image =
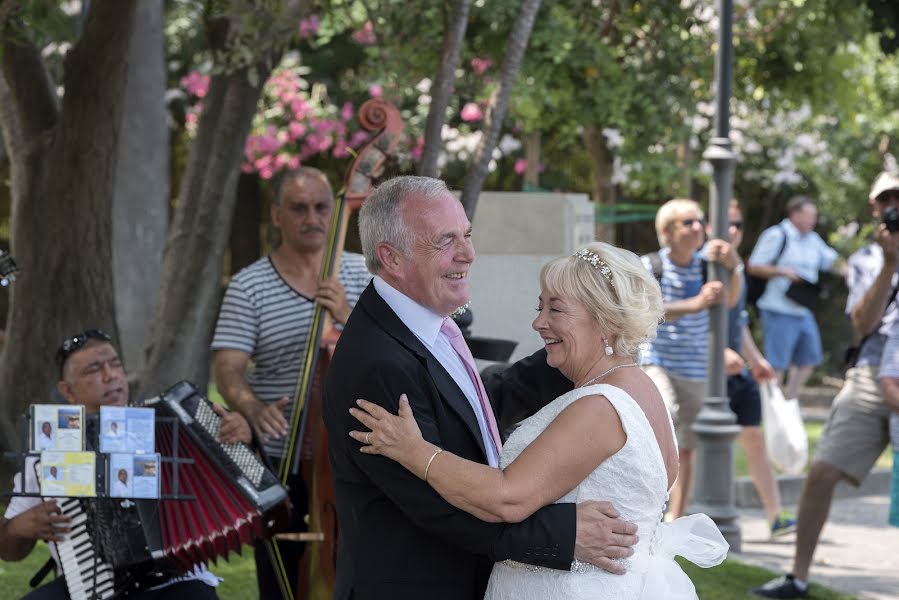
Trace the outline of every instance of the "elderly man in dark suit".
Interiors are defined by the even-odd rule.
[[[629,556],[636,539],[634,526],[617,519],[618,513],[609,503],[557,504],[545,507],[520,524],[485,523],[447,503],[423,481],[389,458],[359,453],[360,444],[347,435],[359,425],[347,412],[362,397],[397,413],[399,395],[406,393],[425,439],[461,457],[497,466],[500,452],[496,414],[502,423],[529,415],[573,386],[546,363],[543,351],[511,367],[497,379],[486,382],[495,408],[486,402],[485,386],[470,365],[470,353],[458,347],[457,331],[447,316],[470,300],[467,273],[475,257],[470,224],[460,203],[438,179],[402,176],[379,185],[363,207],[360,217],[360,234],[368,268],[376,276],[360,298],[341,336],[325,382],[324,417],[328,430],[340,528],[335,599],[482,599],[493,561],[511,559],[543,567],[568,570],[575,557],[614,572],[623,571],[616,559]]]

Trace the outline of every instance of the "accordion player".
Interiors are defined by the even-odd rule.
[[[207,561],[223,558],[269,533],[270,515],[283,508],[287,495],[274,475],[245,444],[223,444],[217,441],[221,417],[213,411],[210,403],[189,382],[181,382],[159,396],[148,400],[143,404],[156,410],[155,434],[157,450],[168,459],[161,464],[161,500],[107,498],[57,498],[60,514],[69,518],[70,532],[54,545],[69,597],[73,600],[129,597],[144,598],[166,590],[165,597],[171,599],[175,581],[181,587],[193,583],[197,591],[207,587],[200,582],[217,578],[204,568]]]

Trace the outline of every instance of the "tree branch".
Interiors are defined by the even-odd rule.
[[[424,143],[419,172],[423,176],[436,177],[438,157],[442,144],[442,128],[446,120],[446,110],[453,90],[456,70],[458,66],[466,31],[471,0],[459,0],[453,4],[453,10],[445,12],[443,42],[440,61],[431,91],[431,100],[425,128]]]
[[[12,160],[30,151],[30,145],[43,138],[45,133],[52,129],[57,122],[59,111],[55,91],[39,51],[32,43],[19,40],[9,40],[2,44],[2,62],[0,66],[6,85],[4,107],[0,112],[0,125],[3,129],[8,151]]]
[[[17,0],[3,0],[0,4],[0,29],[4,28],[6,23],[13,11],[17,8],[18,4]]]
[[[520,68],[524,53],[529,41],[534,22],[541,5],[541,0],[524,0],[509,37],[500,71],[500,84],[491,97],[490,105],[484,119],[483,135],[464,179],[461,201],[470,220],[473,216],[479,195],[488,171],[493,152],[496,147],[509,102],[509,98]]]

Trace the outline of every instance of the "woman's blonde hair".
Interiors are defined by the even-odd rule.
[[[660,248],[668,247],[668,243],[665,237],[665,232],[670,225],[677,219],[678,214],[690,211],[696,211],[701,219],[704,215],[702,208],[696,201],[689,199],[673,199],[666,202],[658,209],[655,219],[655,228]]]
[[[663,302],[659,284],[635,253],[601,242],[594,242],[584,247],[578,254],[595,255],[597,264],[577,254],[552,260],[543,267],[540,274],[541,288],[551,295],[571,299],[582,304],[603,330],[607,331],[610,337],[609,342],[617,355],[636,357],[640,344],[655,337],[657,327],[663,316]]]

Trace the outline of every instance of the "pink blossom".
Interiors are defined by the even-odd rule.
[[[264,180],[268,180],[272,178],[274,174],[274,170],[268,167],[259,170],[260,177]]]
[[[368,88],[369,95],[373,98],[381,98],[383,93],[383,87],[379,84],[373,84]]]
[[[368,141],[369,137],[369,133],[363,130],[356,130],[351,134],[349,142],[349,146],[355,149],[359,147]]]
[[[241,172],[246,173],[251,173],[255,171],[253,165],[247,162],[243,162],[241,166]]]
[[[482,112],[478,104],[473,102],[468,102],[462,109],[460,115],[463,121],[472,122],[481,120],[483,116]]]
[[[304,99],[300,98],[295,98],[291,103],[291,110],[296,120],[303,120],[307,115],[309,109],[308,105]]]
[[[268,154],[276,152],[280,148],[281,144],[278,140],[275,132],[270,128],[269,132],[265,135],[258,138],[258,144],[257,148],[260,153]]]
[[[414,148],[412,149],[411,154],[414,161],[420,161],[421,157],[423,153],[424,145],[424,137],[420,136],[417,140]]]
[[[338,140],[334,147],[332,151],[332,156],[336,158],[346,158],[350,154],[347,148],[347,143],[343,140]]]
[[[377,39],[373,29],[373,24],[371,20],[368,20],[359,31],[352,34],[352,40],[361,45],[372,45],[376,43]]]
[[[301,163],[299,156],[294,155],[287,161],[287,165],[288,169],[293,170],[298,169]]]
[[[521,175],[525,173],[527,169],[528,164],[527,160],[523,158],[520,158],[515,161],[514,165],[514,169],[515,173]]]
[[[254,160],[253,164],[256,169],[259,170],[271,167],[274,159],[273,155],[264,155]]]
[[[473,72],[478,75],[481,75],[494,64],[492,62],[490,59],[484,59],[475,57],[470,62]]]
[[[197,125],[198,121],[198,113],[194,111],[188,111],[185,116],[185,121],[187,126],[193,126]]]
[[[303,136],[306,131],[306,127],[301,123],[294,121],[288,125],[288,138],[292,141],[297,139]]]
[[[199,98],[203,98],[207,94],[210,82],[210,76],[202,74],[196,71],[191,71],[190,73],[182,78],[180,82],[181,86],[190,94]]]
[[[340,115],[342,120],[346,121],[352,118],[354,113],[354,105],[350,102],[345,102],[342,107]]]
[[[317,34],[320,28],[320,21],[318,15],[312,15],[301,20],[299,26],[299,35],[300,39],[307,39]]]

